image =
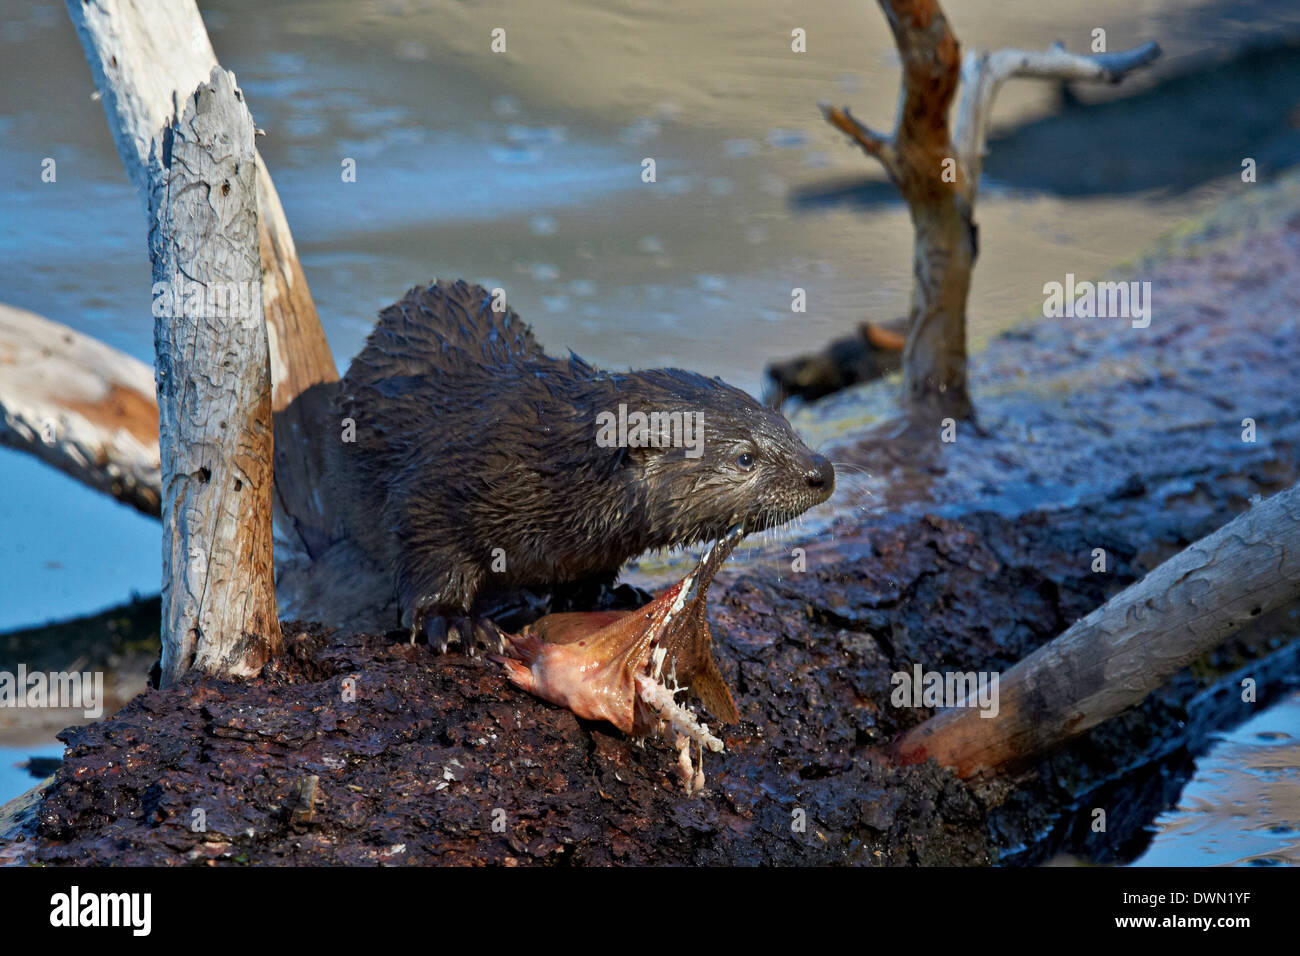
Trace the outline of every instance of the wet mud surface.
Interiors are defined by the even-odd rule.
[[[1061,849],[1107,861],[1143,846],[1143,828],[1185,780],[1196,696],[1241,667],[1260,678],[1262,700],[1289,669],[1275,660],[1288,622],[1263,620],[1145,702],[1011,780],[972,786],[933,766],[893,769],[878,751],[896,732],[923,719],[930,711],[890,706],[890,674],[921,661],[927,669],[1001,668],[1013,662],[1133,579],[1148,531],[1119,505],[1084,515],[1008,519],[985,513],[960,522],[932,517],[839,546],[840,558],[798,583],[742,571],[718,586],[711,619],[720,663],[743,717],[725,736],[727,752],[708,759],[705,795],[688,799],[672,773],[674,752],[655,740],[642,747],[605,725],[589,723],[509,687],[494,665],[384,636],[343,636],[312,626],[288,626],[289,652],[255,680],[240,684],[196,681],[142,695],[108,721],[65,732],[69,754],[38,811],[35,859],[45,863],[519,863],[846,863],[912,865],[1035,862]],[[1122,556],[1112,575],[1092,575],[1075,548],[1084,524]],[[1169,512],[1170,544],[1219,523],[1227,510],[1206,506]],[[1092,834],[1086,824],[1098,804],[1112,809],[1108,834]],[[301,813],[304,779],[318,777],[310,820]],[[1230,687],[1222,689],[1220,706],[1232,710]]]
[[[1118,325],[1043,323],[995,342],[973,365],[983,435],[907,453],[845,417],[870,397],[847,392],[815,413],[838,432],[836,457],[859,466],[839,512],[804,540],[808,570],[796,574],[778,553],[735,562],[716,579],[709,608],[717,661],[735,696],[742,722],[725,730],[726,752],[706,760],[707,790],[688,799],[673,774],[674,753],[660,742],[639,743],[512,689],[494,664],[403,643],[400,635],[348,635],[307,623],[286,625],[287,654],[248,683],[190,681],[142,694],[109,720],[64,732],[70,750],[26,829],[24,858],[41,863],[685,864],[838,863],[897,865],[1037,863],[1063,852],[1104,863],[1132,859],[1146,846],[1148,823],[1176,796],[1208,734],[1254,715],[1294,681],[1300,615],[1290,607],[1260,619],[1135,708],[1008,777],[980,784],[960,781],[936,766],[892,768],[881,748],[931,711],[890,704],[891,675],[919,663],[927,670],[1000,670],[1020,659],[1174,552],[1300,476],[1300,328],[1293,277],[1300,262],[1300,220],[1252,230],[1231,249],[1209,250],[1146,270],[1163,304],[1141,338]],[[1240,702],[1241,677],[1259,681],[1258,704]],[[1241,418],[1259,421],[1259,440],[1241,442]],[[1107,832],[1094,834],[1089,825],[1097,807],[1107,810]],[[1092,572],[1094,547],[1109,554],[1106,573]]]

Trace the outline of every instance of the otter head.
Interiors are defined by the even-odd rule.
[[[721,381],[675,369],[658,369],[619,376],[620,422],[625,420],[628,452],[642,486],[648,521],[649,548],[661,548],[719,539],[737,524],[749,534],[782,524],[829,498],[835,486],[835,471],[827,459],[807,448],[781,413],[765,407],[744,392]]]

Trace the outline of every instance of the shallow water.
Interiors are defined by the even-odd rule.
[[[1184,789],[1176,807],[1160,815],[1152,824],[1156,832],[1149,846],[1134,866],[1230,865],[1300,865],[1300,693],[1296,693],[1233,730],[1220,735],[1209,751],[1197,760],[1197,772]]]
[[[30,790],[40,782],[44,775],[36,776],[25,766],[32,758],[61,759],[64,752],[63,745],[53,741],[51,744],[27,747],[0,747],[0,805]]]

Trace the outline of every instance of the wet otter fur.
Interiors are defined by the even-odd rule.
[[[783,416],[722,381],[675,368],[620,373],[598,370],[573,354],[564,360],[545,355],[528,326],[511,310],[494,311],[491,293],[468,283],[440,281],[411,291],[385,310],[340,384],[335,411],[355,425],[355,441],[332,443],[329,481],[345,533],[390,573],[404,626],[443,640],[448,622],[463,640],[477,599],[489,591],[589,580],[611,581],[627,560],[646,551],[715,540],[739,523],[748,533],[781,524],[829,497],[835,482],[831,464],[805,446]],[[703,443],[698,458],[682,447],[602,447],[597,441],[599,413],[618,413],[621,404],[630,411],[703,413]]]

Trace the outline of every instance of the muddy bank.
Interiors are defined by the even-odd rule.
[[[1153,283],[1159,305],[1148,330],[1103,320],[1043,322],[999,339],[974,360],[972,380],[983,433],[963,432],[954,444],[906,446],[875,433],[884,389],[849,391],[803,416],[853,469],[838,512],[806,527],[807,571],[795,574],[781,554],[751,555],[719,576],[711,596],[716,655],[743,718],[725,734],[726,753],[707,760],[708,791],[688,800],[672,776],[673,753],[655,741],[644,746],[511,689],[493,665],[402,643],[399,635],[347,635],[291,624],[288,654],[247,683],[196,682],[142,695],[109,720],[66,732],[69,754],[23,829],[22,857],[46,863],[851,863],[895,865],[1033,863],[1063,852],[1102,862],[1130,859],[1146,844],[1145,825],[1174,798],[1209,733],[1248,718],[1277,697],[1296,668],[1297,607],[1262,618],[1134,709],[1005,779],[982,785],[963,784],[933,765],[898,770],[880,756],[880,747],[930,711],[890,704],[891,674],[912,669],[999,670],[1021,658],[1175,551],[1300,477],[1300,321],[1293,276],[1300,265],[1300,222],[1275,195],[1228,230],[1221,225],[1171,260],[1138,265],[1135,277]],[[1258,704],[1241,702],[1241,678],[1258,681]],[[1097,807],[1107,811],[1106,832],[1090,829]],[[1107,571],[1092,571],[1095,548],[1106,549]],[[1246,417],[1256,420],[1256,441],[1241,440]]]
[[[685,798],[671,772],[674,754],[659,742],[640,747],[605,726],[587,723],[510,688],[493,665],[404,643],[397,636],[346,636],[292,624],[289,653],[245,684],[192,682],[140,696],[110,720],[65,732],[69,753],[38,810],[34,859],[46,863],[182,863],[211,860],[239,863],[746,863],[987,864],[1009,851],[1026,863],[1061,847],[1097,859],[1115,859],[1141,844],[1141,827],[1167,802],[1186,755],[1190,700],[1242,665],[1260,676],[1265,701],[1279,666],[1258,663],[1287,635],[1287,620],[1264,620],[1133,712],[1103,726],[1067,750],[1029,768],[1024,781],[972,788],[934,766],[892,769],[875,749],[929,712],[889,706],[890,674],[920,661],[929,669],[1001,668],[1019,658],[1134,577],[1148,533],[1123,502],[1070,515],[1011,520],[985,513],[959,521],[929,518],[838,545],[836,557],[798,583],[744,571],[720,589],[712,618],[719,661],[736,694],[743,722],[726,734],[727,752],[708,761],[709,789],[700,799]],[[1165,785],[1155,799],[1125,790],[1101,839],[1087,830],[1090,808],[1126,774]],[[1192,537],[1228,517],[1230,502],[1168,509],[1169,533]],[[1081,567],[1074,544],[1085,526],[1100,532],[1121,559],[1105,579]],[[311,820],[301,813],[303,779],[319,778]],[[807,832],[791,831],[800,810],[806,815]],[[355,679],[355,701],[344,693],[347,678]]]

